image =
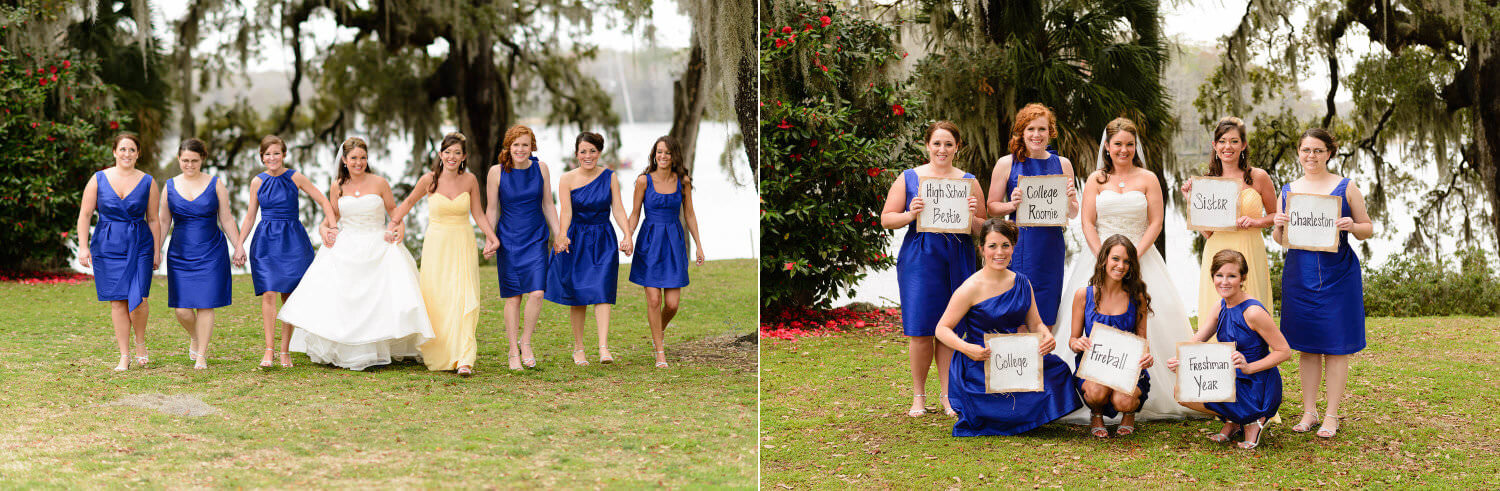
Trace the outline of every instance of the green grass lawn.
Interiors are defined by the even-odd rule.
[[[207,371],[192,371],[185,335],[166,306],[165,276],[154,279],[148,343],[154,366],[121,373],[110,371],[118,359],[106,304],[96,301],[94,284],[60,285],[0,284],[0,306],[8,326],[0,340],[0,488],[35,487],[360,487],[386,485],[405,487],[557,486],[568,487],[753,487],[756,482],[756,351],[754,343],[737,343],[735,339],[756,329],[756,272],[754,260],[727,260],[692,268],[693,284],[684,290],[682,310],[667,333],[669,369],[654,368],[640,287],[628,283],[628,265],[623,267],[611,334],[615,365],[598,364],[592,315],[587,322],[590,367],[573,366],[566,307],[546,303],[534,341],[539,367],[521,372],[507,371],[501,300],[493,266],[481,269],[484,302],[479,331],[478,375],[467,380],[408,361],[359,373],[311,363],[299,352],[293,368],[258,369],[262,346],[259,307],[247,275],[235,277],[235,305],[220,310]],[[165,398],[171,407],[212,412],[195,418],[143,407]]]
[[[1489,488],[1500,482],[1500,415],[1500,318],[1380,318],[1367,321],[1368,348],[1354,357],[1339,435],[1330,442],[1288,430],[1300,413],[1300,390],[1295,358],[1280,366],[1284,380],[1283,424],[1273,426],[1259,448],[1248,452],[1204,438],[1220,426],[1213,421],[1144,422],[1133,436],[1100,440],[1087,436],[1085,427],[1054,423],[1015,437],[951,438],[953,419],[934,412],[915,420],[904,415],[911,398],[905,338],[896,333],[879,334],[867,329],[839,336],[762,341],[762,476],[765,489],[793,487],[927,488],[961,486],[1104,488],[1170,487],[1341,488],[1356,486],[1394,487]],[[934,369],[926,392],[939,393]]]

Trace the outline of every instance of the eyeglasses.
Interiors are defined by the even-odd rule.
[[[1327,149],[1323,148],[1302,148],[1298,150],[1300,154],[1319,156],[1329,153]]]

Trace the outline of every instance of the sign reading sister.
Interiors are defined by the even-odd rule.
[[[974,180],[965,178],[954,179],[922,177],[918,189],[918,196],[924,200],[924,208],[919,214],[917,228],[917,232],[958,233],[966,234],[971,232],[971,217],[968,202]]]
[[[1095,322],[1088,337],[1092,345],[1084,354],[1076,373],[1079,378],[1094,382],[1122,392],[1131,393],[1136,389],[1141,370],[1140,362],[1144,355],[1146,347],[1146,340],[1140,336]]]
[[[984,343],[991,351],[990,357],[985,361],[984,369],[986,393],[1023,392],[1038,392],[1044,390],[1041,357],[1039,351],[1042,335],[1038,333],[1021,333],[1017,334],[984,334]]]
[[[1016,212],[1016,224],[1021,227],[1034,226],[1062,227],[1067,225],[1069,200],[1067,196],[1067,185],[1069,178],[1064,174],[1039,176],[1019,176],[1017,186],[1022,192],[1021,203]]]
[[[1201,231],[1236,231],[1237,227],[1240,179],[1196,176],[1192,178],[1192,186],[1188,204],[1187,220],[1189,229]]]
[[[1177,381],[1174,395],[1177,401],[1201,403],[1214,402],[1236,402],[1235,368],[1231,357],[1237,346],[1232,342],[1179,342],[1176,347],[1179,364],[1177,370]]]
[[[1328,252],[1336,252],[1339,247],[1339,232],[1335,223],[1341,216],[1343,198],[1338,196],[1304,193],[1286,193],[1286,213],[1288,217],[1286,228],[1287,248]]]

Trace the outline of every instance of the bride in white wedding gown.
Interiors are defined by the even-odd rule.
[[[283,306],[278,317],[296,327],[290,342],[290,351],[306,352],[312,361],[357,370],[419,356],[419,346],[434,336],[420,290],[417,265],[403,244],[386,241],[387,212],[396,203],[384,178],[365,172],[367,165],[363,141],[352,137],[344,146],[339,183],[334,188],[336,207],[340,217],[332,245],[322,247],[295,290]]]
[[[1161,233],[1164,215],[1162,191],[1155,175],[1141,167],[1144,158],[1136,145],[1136,127],[1127,119],[1119,118],[1107,125],[1105,141],[1101,142],[1100,169],[1086,178],[1080,217],[1088,249],[1074,254],[1074,260],[1066,275],[1054,335],[1058,340],[1071,337],[1074,292],[1086,285],[1094,270],[1097,251],[1104,239],[1117,234],[1125,236],[1137,247],[1142,279],[1146,283],[1153,313],[1147,317],[1147,340],[1150,351],[1157,361],[1148,371],[1151,380],[1149,395],[1136,416],[1137,420],[1178,419],[1203,416],[1178,404],[1175,399],[1175,374],[1167,369],[1164,360],[1176,355],[1176,343],[1194,339],[1183,304],[1169,275],[1166,263],[1154,245],[1156,237]],[[1086,406],[1066,416],[1061,421],[1074,424],[1089,424],[1089,412]],[[1066,342],[1059,342],[1053,352],[1072,367],[1075,355]],[[1104,158],[1106,152],[1109,156],[1108,166]]]

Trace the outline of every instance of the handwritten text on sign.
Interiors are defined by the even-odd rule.
[[[1089,336],[1092,345],[1084,354],[1077,372],[1078,377],[1127,393],[1135,391],[1141,370],[1140,362],[1144,355],[1146,347],[1144,338],[1106,325],[1095,323]]]
[[[1197,176],[1192,178],[1192,187],[1189,199],[1188,228],[1192,230],[1209,231],[1233,231],[1237,230],[1239,188],[1241,180],[1235,179]]]
[[[985,379],[986,393],[1015,392],[1035,392],[1043,390],[1042,366],[1039,351],[1042,335],[1037,333],[1024,333],[1020,334],[985,334],[984,339],[985,344],[991,351],[990,357],[985,361]]]
[[[1289,219],[1286,226],[1286,236],[1288,248],[1330,252],[1337,251],[1339,246],[1339,233],[1336,222],[1341,216],[1343,198],[1338,196],[1301,193],[1287,193],[1286,212]]]
[[[971,221],[968,199],[973,189],[973,179],[921,178],[917,194],[924,200],[924,207],[919,216],[917,231],[922,232],[959,233],[969,233]]]
[[[1236,398],[1235,371],[1232,360],[1232,355],[1236,348],[1234,343],[1210,342],[1200,343],[1182,342],[1177,344],[1177,356],[1179,364],[1177,370],[1176,399],[1180,402],[1234,402]]]
[[[1020,176],[1017,181],[1017,187],[1022,193],[1020,206],[1016,211],[1016,222],[1018,226],[1067,226],[1069,199],[1067,195],[1067,185],[1070,179],[1064,174],[1040,176]]]

